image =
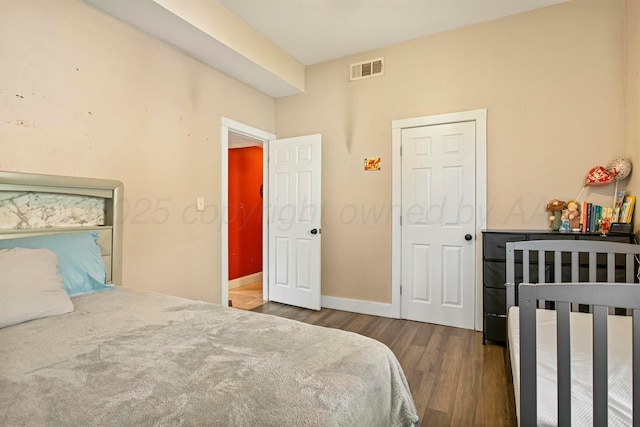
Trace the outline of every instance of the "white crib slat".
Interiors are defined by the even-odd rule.
[[[626,266],[626,282],[629,283],[634,283],[635,281],[635,262],[634,254],[628,253],[630,254],[626,254],[626,258],[625,262]]]
[[[608,422],[608,371],[607,348],[608,343],[607,334],[608,306],[593,305],[593,418],[594,426],[606,426]]]
[[[564,302],[558,302],[556,306],[557,314],[557,378],[558,412],[558,426],[571,425],[571,361],[570,338],[570,320],[571,304]]]

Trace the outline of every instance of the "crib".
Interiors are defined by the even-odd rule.
[[[634,417],[640,408],[640,287],[636,283],[637,261],[640,245],[589,240],[539,240],[507,243],[507,285],[508,343],[518,420],[520,426],[615,425],[640,425],[640,416]]]

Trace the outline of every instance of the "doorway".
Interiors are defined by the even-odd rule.
[[[258,212],[254,203],[238,201],[236,195],[230,195],[230,167],[238,167],[239,165],[229,161],[230,150],[252,148],[244,153],[253,152],[249,155],[242,155],[240,162],[250,161],[254,168],[256,162],[262,162],[261,177],[253,175],[252,182],[261,182],[261,188],[248,188],[248,193],[262,200],[268,200],[268,151],[269,141],[274,140],[274,135],[229,119],[221,118],[221,210],[221,305],[228,305],[233,298],[230,298],[230,287],[236,301],[235,307],[248,309],[269,300],[267,283],[268,277],[268,222],[264,217],[267,212],[263,209]],[[229,238],[240,238],[238,232],[247,226],[251,221],[251,237],[259,233],[261,249],[256,249],[254,244],[247,252],[241,243],[239,246],[243,253],[238,253],[238,247],[235,247],[235,255],[231,256]],[[254,227],[259,218],[260,227]],[[242,259],[246,256],[250,259]],[[233,208],[230,202],[234,203]]]
[[[229,297],[229,305],[240,309],[251,310],[267,302],[263,299],[262,248],[263,200],[263,153],[262,142],[230,131],[229,136],[228,163],[229,172],[228,179],[228,217]]]
[[[392,229],[392,309],[397,317],[427,322],[480,330],[482,324],[481,273],[478,269],[481,252],[480,231],[486,226],[486,110],[471,111],[393,121],[393,197],[394,215]]]
[[[319,310],[321,306],[321,282],[320,278],[321,252],[321,134],[309,135],[276,140],[274,135],[222,117],[221,124],[221,266],[221,305],[229,305],[229,198],[228,177],[229,171],[228,156],[230,135],[237,134],[262,143],[263,152],[263,197],[264,203],[262,227],[262,258],[263,300]]]

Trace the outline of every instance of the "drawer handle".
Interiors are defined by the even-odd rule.
[[[500,318],[506,318],[507,316],[506,314],[502,315],[504,314],[485,313],[483,313],[487,316],[495,317]]]

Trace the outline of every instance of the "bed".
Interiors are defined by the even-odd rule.
[[[384,344],[353,333],[315,326],[283,318],[122,287],[122,221],[123,187],[119,181],[0,172],[0,379],[0,425],[170,425],[279,426],[419,426],[417,412],[403,372],[395,356]]]
[[[640,287],[636,284],[638,245],[603,241],[569,240],[532,241],[507,243],[507,278],[508,342],[518,421],[521,426],[609,425],[614,426],[638,425],[640,417],[632,417],[640,407],[640,378]]]

